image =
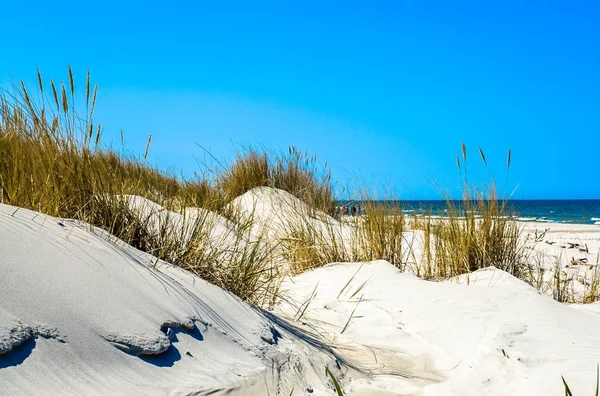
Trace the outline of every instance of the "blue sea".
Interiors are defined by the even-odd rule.
[[[554,222],[561,223],[588,224],[600,224],[600,200],[509,200],[508,203],[516,215],[516,219],[522,221]],[[414,213],[423,213],[431,211],[434,215],[444,216],[445,212],[447,208],[446,201],[440,200],[424,200],[420,201],[412,200],[406,201],[379,201],[382,203],[395,205],[398,204],[407,214]],[[455,205],[460,208],[460,201],[455,201]]]

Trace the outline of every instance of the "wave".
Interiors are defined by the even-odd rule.
[[[591,221],[600,221],[600,218],[596,217],[593,217],[592,216]]]
[[[518,217],[514,218],[518,221],[541,222],[546,223],[553,223],[556,221],[548,218],[549,217],[543,216],[541,217]]]

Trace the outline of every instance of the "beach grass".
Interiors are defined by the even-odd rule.
[[[461,146],[462,162],[457,155],[457,166],[462,178],[462,200],[456,201],[447,195],[445,216],[437,217],[430,211],[424,216],[415,218],[412,223],[413,227],[424,231],[424,238],[427,258],[420,271],[424,277],[438,279],[451,277],[475,271],[490,266],[494,266],[519,278],[523,279],[526,260],[524,245],[521,238],[522,230],[518,222],[514,220],[515,214],[510,207],[507,199],[499,197],[494,181],[490,177],[489,184],[482,186],[475,186],[469,179],[466,169],[467,151],[464,142]],[[483,150],[479,148],[479,155],[487,168],[487,163]],[[508,150],[507,172],[510,166],[510,150]]]
[[[46,84],[39,71],[37,92],[33,95],[23,82],[18,84],[13,92],[4,92],[0,97],[0,202],[41,212],[51,216],[76,219],[105,230],[119,239],[154,256],[193,271],[207,280],[235,293],[244,299],[255,302],[262,299],[276,284],[276,278],[269,267],[259,241],[207,247],[205,242],[211,228],[204,217],[184,220],[187,238],[173,230],[167,218],[157,225],[150,223],[151,213],[141,217],[122,197],[130,195],[145,197],[169,209],[178,210],[187,207],[200,207],[217,212],[223,211],[227,204],[225,192],[206,180],[183,180],[170,173],[151,166],[147,161],[148,152],[151,148],[151,135],[148,138],[144,157],[126,156],[111,148],[102,145],[102,127],[94,118],[98,86],[93,86],[88,72],[82,99],[76,95],[74,74],[69,67],[67,82],[56,84],[52,79]],[[217,259],[228,257],[230,265],[217,265]]]
[[[237,197],[256,187],[270,187],[280,189],[288,192],[311,207],[334,216],[338,214],[335,209],[334,188],[331,173],[325,164],[320,168],[316,157],[311,155],[292,146],[284,153],[249,147],[238,151],[235,160],[221,171],[217,171],[217,187],[228,201]]]
[[[143,157],[127,155],[102,143],[103,127],[94,119],[98,90],[87,72],[83,89],[76,92],[76,78],[69,67],[66,81],[57,83],[37,73],[37,87],[31,90],[23,83],[15,84],[14,91],[0,94],[0,202],[41,212],[55,217],[76,219],[105,230],[119,239],[158,258],[185,268],[246,300],[258,303],[272,301],[282,276],[288,271],[293,275],[334,262],[386,260],[399,268],[426,279],[446,279],[493,265],[541,289],[548,288],[558,301],[573,301],[568,281],[558,269],[551,284],[533,270],[523,242],[522,229],[506,196],[500,196],[493,178],[484,185],[475,185],[467,171],[467,148],[463,142],[456,160],[462,183],[462,200],[456,201],[446,194],[446,214],[441,218],[424,208],[425,216],[406,217],[400,200],[375,202],[363,187],[356,200],[363,208],[357,216],[342,216],[334,197],[335,183],[326,164],[321,167],[315,157],[293,147],[282,153],[251,147],[240,150],[232,162],[216,169],[205,169],[201,174],[212,173],[213,177],[182,178],[153,166],[147,161],[152,145],[152,135],[148,136]],[[268,224],[257,224],[255,213],[243,213],[230,204],[233,199],[257,187],[269,187],[284,190],[302,202],[286,220],[284,235],[274,240],[268,236]],[[159,213],[140,214],[125,197],[141,196],[160,205]],[[414,249],[414,233],[407,237],[408,230],[421,230],[424,251],[421,259],[407,268],[407,258]],[[600,276],[595,269],[582,301],[591,302],[600,300]],[[221,215],[236,226],[216,239],[212,233],[216,225],[209,213]],[[194,216],[186,216],[186,208],[202,208],[208,211]],[[487,160],[483,150],[478,147],[478,153],[487,170]],[[511,150],[507,154],[506,173],[510,170]],[[173,228],[173,222],[183,221],[185,227]]]
[[[367,192],[362,195],[361,203],[363,201],[364,216],[359,216],[356,226],[357,231],[356,242],[358,249],[357,255],[361,261],[384,260],[389,262],[404,271],[403,249],[410,249],[403,233],[406,229],[406,220],[402,207],[398,204],[387,203],[383,204],[378,204],[371,200]]]

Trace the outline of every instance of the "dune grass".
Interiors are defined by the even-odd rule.
[[[403,260],[403,249],[410,250],[410,245],[405,239],[403,234],[406,229],[406,221],[404,213],[400,205],[387,203],[383,204],[379,204],[369,199],[368,193],[365,193],[362,200],[364,211],[364,215],[357,218],[356,227],[357,231],[356,236],[356,244],[358,248],[357,256],[361,261],[386,260],[400,269],[404,270],[405,263]]]
[[[16,84],[14,92],[4,92],[0,97],[0,202],[39,211],[52,216],[77,219],[103,229],[123,241],[164,260],[185,268],[249,301],[269,301],[278,288],[282,260],[287,262],[291,273],[296,274],[333,262],[384,260],[426,279],[445,279],[493,265],[540,288],[550,287],[558,301],[569,301],[568,281],[558,271],[552,285],[542,285],[540,275],[531,271],[521,237],[522,231],[505,197],[500,197],[493,179],[481,187],[474,185],[466,171],[467,151],[463,143],[457,162],[463,185],[462,200],[446,199],[447,211],[445,217],[435,217],[432,213],[411,219],[410,229],[422,230],[424,252],[421,260],[407,269],[407,258],[413,250],[414,236],[407,238],[408,220],[398,202],[384,204],[371,200],[368,194],[360,193],[363,210],[359,216],[340,216],[333,193],[335,185],[327,166],[320,167],[315,157],[292,147],[285,154],[251,147],[241,150],[232,162],[213,173],[214,177],[185,180],[152,166],[147,161],[153,136],[148,136],[144,157],[129,156],[102,144],[103,128],[94,118],[98,90],[87,73],[82,90],[77,89],[73,72],[69,67],[66,82],[45,81],[38,71],[36,90],[31,90],[22,83]],[[276,242],[266,237],[266,230],[257,230],[253,215],[239,213],[229,204],[231,200],[256,187],[271,187],[285,190],[307,204],[288,220],[285,236]],[[196,216],[181,216],[190,206],[226,216],[236,227],[216,241],[212,234],[215,224],[207,213]],[[174,211],[156,224],[156,212],[141,216],[123,196],[142,196],[162,206],[159,211]],[[582,300],[589,303],[600,299],[600,275],[595,273]],[[186,224],[175,230],[169,218]],[[487,169],[485,153],[479,148],[479,155]],[[507,158],[507,173],[510,168],[510,149]]]
[[[488,186],[476,187],[469,180],[466,170],[467,151],[464,142],[461,147],[463,162],[462,168],[460,159],[457,155],[457,165],[463,181],[462,199],[457,201],[448,197],[446,201],[447,211],[445,217],[436,217],[430,212],[422,218],[415,219],[412,226],[425,232],[426,255],[427,259],[423,271],[425,277],[445,278],[471,272],[493,265],[519,278],[524,278],[525,252],[521,237],[522,231],[507,200],[498,196],[496,185],[491,177]],[[479,148],[480,157],[487,168],[487,162],[483,151]],[[507,171],[510,167],[510,150],[508,150]]]
[[[290,264],[292,274],[296,274],[334,262],[358,262],[378,260],[385,260],[404,270],[402,255],[404,239],[403,233],[405,229],[405,218],[401,208],[391,204],[380,204],[367,199],[365,193],[365,198],[361,199],[363,212],[359,215],[334,218],[324,214],[320,216],[303,213],[300,209],[287,225],[286,236],[281,240],[285,247],[285,258]]]
[[[52,79],[45,83],[39,71],[37,92],[33,95],[23,82],[12,92],[4,92],[0,97],[0,202],[41,212],[52,216],[80,220],[103,229],[126,243],[172,263],[191,270],[209,281],[237,294],[244,299],[257,303],[276,287],[277,282],[266,254],[262,253],[260,241],[213,246],[208,250],[206,243],[211,228],[204,218],[187,219],[185,239],[182,232],[175,232],[166,218],[156,226],[150,215],[140,216],[122,196],[129,195],[142,196],[171,209],[180,210],[186,207],[201,207],[218,211],[225,207],[226,201],[221,191],[206,180],[186,181],[151,166],[146,161],[151,141],[149,136],[144,157],[125,156],[113,149],[102,145],[102,126],[94,120],[97,91],[88,72],[82,99],[76,95],[74,74],[69,67],[67,82],[55,83]],[[227,256],[229,265],[221,265],[223,256]]]
[[[285,260],[289,263],[291,274],[295,275],[330,263],[354,261],[355,257],[344,237],[344,225],[331,218],[316,219],[305,215],[300,215],[286,225],[286,236],[281,239],[284,249]]]
[[[287,191],[304,202],[310,207],[335,216],[337,214],[333,192],[334,186],[330,172],[325,164],[321,170],[318,165],[317,158],[294,147],[290,147],[286,153],[281,153],[249,147],[238,152],[234,162],[217,175],[217,186],[223,193],[227,200],[231,200],[256,187],[271,187]]]

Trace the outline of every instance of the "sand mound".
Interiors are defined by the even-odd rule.
[[[177,236],[182,241],[187,242],[194,237],[208,238],[213,245],[221,245],[225,246],[234,242],[239,242],[238,232],[236,225],[228,220],[224,217],[218,214],[202,208],[184,208],[181,213],[170,211],[152,201],[140,196],[130,195],[118,196],[117,199],[123,199],[130,209],[136,213],[147,227],[149,232],[156,234],[163,232]]]
[[[354,229],[351,225],[345,224],[322,212],[311,208],[305,203],[288,192],[270,187],[259,187],[251,190],[233,200],[230,204],[234,212],[238,213],[242,222],[251,220],[253,224],[253,236],[262,235],[271,240],[280,240],[288,237],[295,229],[309,229],[314,233],[334,239],[347,245],[349,252]]]
[[[0,204],[0,395],[141,394],[318,395],[335,394],[323,370],[326,364],[340,378],[346,395],[375,396],[406,394],[439,395],[534,395],[563,394],[562,374],[578,394],[592,394],[600,351],[600,309],[597,304],[585,306],[561,304],[501,270],[489,268],[443,282],[428,282],[408,274],[422,259],[425,243],[423,231],[406,231],[402,237],[413,247],[402,256],[408,270],[405,274],[387,262],[333,264],[284,280],[282,296],[273,312],[259,311],[226,292],[185,271],[139,251],[83,223],[50,217]],[[252,190],[230,203],[243,222],[251,218],[255,228],[240,238],[239,226],[213,213],[192,207],[176,214],[140,197],[127,197],[130,206],[148,219],[149,227],[164,228],[187,235],[186,219],[204,218],[213,226],[203,235],[210,243],[223,242],[234,234],[233,244],[264,237],[265,246],[275,246],[290,231],[290,224],[303,223],[314,227],[335,228],[344,243],[351,242],[352,226],[311,210],[290,194],[275,189],[261,188]],[[578,235],[579,248],[570,247],[567,234],[547,232],[549,243],[535,249],[558,249],[597,261],[597,235],[591,225]]]
[[[272,322],[236,297],[180,269],[163,262],[157,269],[151,265],[157,260],[130,247],[108,241],[101,230],[89,231],[85,224],[45,216],[31,211],[0,205],[0,341],[0,394],[79,394],[211,394],[215,392],[249,395],[265,395],[267,383],[274,395],[289,370],[276,362],[296,360],[301,368],[307,359],[289,339],[280,340],[281,335]],[[315,380],[308,363],[308,370],[288,384],[300,388],[307,379],[318,389],[326,380]]]
[[[565,375],[570,386],[580,394],[593,394],[597,364],[600,356],[600,334],[594,330],[600,328],[600,316],[594,311],[575,309],[539,293],[530,286],[506,273],[492,267],[443,283],[425,281],[399,271],[388,262],[379,261],[371,263],[354,263],[334,264],[299,275],[285,282],[284,287],[290,298],[279,305],[277,311],[290,318],[298,318],[299,312],[304,312],[299,322],[325,335],[342,361],[358,366],[372,375],[370,379],[351,380],[344,390],[349,394],[368,394],[376,389],[385,394],[464,395],[544,395],[565,393],[560,376]]]

